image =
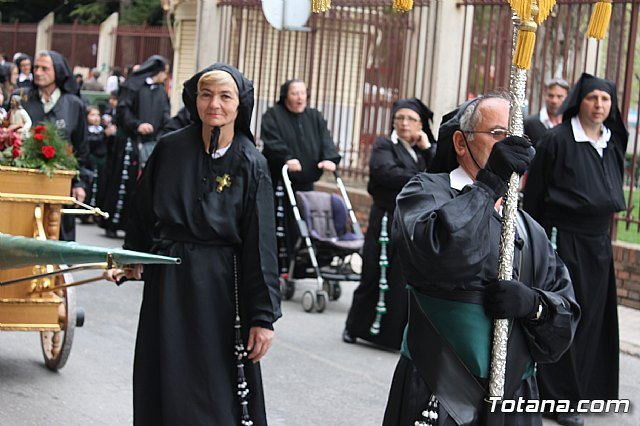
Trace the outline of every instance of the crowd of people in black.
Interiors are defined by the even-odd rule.
[[[363,254],[363,273],[341,337],[346,344],[363,340],[401,352],[383,423],[390,425],[441,425],[474,424],[492,415],[482,409],[488,379],[491,319],[513,319],[510,351],[515,367],[507,372],[507,398],[540,398],[567,399],[574,406],[581,399],[615,399],[618,394],[618,337],[614,274],[609,236],[611,214],[624,208],[622,190],[623,160],[628,136],[618,110],[615,84],[584,73],[572,90],[564,79],[550,79],[545,85],[545,106],[524,123],[538,151],[534,158],[529,137],[509,135],[509,96],[500,92],[471,99],[444,117],[436,140],[430,128],[434,113],[417,98],[399,99],[392,106],[391,135],[379,137],[372,149],[368,190],[373,199]],[[278,102],[263,115],[261,132],[264,151],[258,152],[250,126],[253,109],[253,84],[238,70],[226,64],[213,64],[184,82],[183,109],[171,119],[167,88],[168,60],[155,54],[125,74],[115,68],[103,87],[98,69],[81,85],[63,56],[54,51],[41,51],[34,58],[18,53],[12,62],[0,54],[0,117],[4,126],[22,132],[39,123],[52,121],[74,150],[81,171],[73,183],[72,196],[108,213],[108,218],[95,220],[112,239],[123,230],[126,248],[183,258],[181,267],[135,265],[129,269],[108,271],[109,280],[144,279],[146,283],[138,336],[134,377],[135,423],[147,425],[188,417],[191,423],[226,424],[267,424],[258,362],[272,345],[274,323],[281,315],[278,277],[296,236],[290,212],[283,217],[288,238],[276,240],[276,205],[292,207],[278,198],[282,166],[287,165],[295,190],[311,190],[323,172],[334,172],[342,159],[321,112],[308,106],[306,83],[292,78],[282,85]],[[502,219],[502,198],[512,173],[527,173],[523,210],[517,216],[515,276],[508,280],[497,280],[498,244]],[[371,332],[381,282],[388,286],[387,310],[375,334]],[[508,424],[539,425],[539,413],[521,413],[507,417]],[[98,105],[88,105],[81,89],[108,92],[108,100]],[[380,236],[389,234],[389,268],[380,269]],[[551,413],[560,424],[576,426],[584,422],[576,413]],[[75,217],[64,217],[60,239],[75,239]],[[557,250],[548,239],[557,237]]]

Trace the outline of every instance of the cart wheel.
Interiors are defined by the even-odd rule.
[[[329,280],[325,280],[323,283],[323,289],[328,295],[329,301],[334,301],[339,299],[341,295],[341,287],[339,281]]]
[[[293,296],[295,292],[295,284],[293,281],[284,279],[285,278],[281,277],[279,279],[281,296],[282,300],[290,300]]]
[[[46,367],[53,371],[57,371],[65,365],[70,353],[77,319],[76,312],[76,300],[74,288],[63,288],[55,292],[64,299],[59,306],[59,322],[61,330],[56,332],[48,331],[41,332],[41,345]],[[68,282],[72,281],[70,274],[65,274],[56,278]]]
[[[302,305],[303,309],[307,312],[311,312],[313,310],[314,304],[314,297],[313,292],[309,291],[305,291],[302,297]]]
[[[315,302],[316,302],[315,306],[316,310],[318,313],[322,313],[325,309],[327,304],[328,296],[326,292],[324,291],[318,291],[316,295]]]

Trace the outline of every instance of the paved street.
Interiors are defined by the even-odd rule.
[[[0,332],[0,425],[131,425],[131,382],[133,351],[142,284],[130,281],[119,288],[106,281],[82,286],[77,289],[78,305],[87,310],[84,328],[77,329],[69,362],[59,373],[52,373],[43,367],[38,334],[34,333]],[[306,288],[303,282],[293,299],[283,304],[284,317],[276,324],[276,340],[271,351],[262,364],[266,391],[269,418],[271,426],[360,425],[380,425],[389,385],[398,354],[362,344],[348,345],[341,342],[340,336],[355,284],[343,284],[343,297],[338,302],[331,302],[324,313],[305,314],[300,305],[301,288]],[[588,416],[586,425],[640,425],[640,410],[633,410],[634,401],[640,401],[640,358],[621,355],[621,397],[631,399],[633,413],[624,415]],[[78,225],[79,242],[107,246],[118,246],[122,241],[105,239],[96,227]],[[545,421],[545,425],[555,425],[550,421]]]

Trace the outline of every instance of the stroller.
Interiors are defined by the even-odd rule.
[[[359,282],[360,276],[351,270],[351,258],[353,254],[360,253],[364,242],[364,238],[340,176],[334,171],[336,182],[342,196],[319,191],[298,191],[294,194],[291,181],[288,175],[288,167],[285,163],[282,169],[282,174],[285,188],[290,201],[299,235],[293,251],[290,255],[288,270],[280,275],[280,287],[282,299],[289,300],[295,292],[295,283],[297,279],[314,278],[318,281],[316,291],[307,290],[302,295],[302,307],[308,313],[315,309],[319,313],[324,311],[328,300],[337,300],[341,294],[340,281],[352,281]],[[348,232],[347,217],[351,220],[352,232]],[[279,232],[284,230],[279,226]]]

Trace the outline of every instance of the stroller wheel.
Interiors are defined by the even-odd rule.
[[[309,291],[305,291],[302,297],[302,306],[305,312],[310,312],[313,310],[314,304],[314,297],[313,292]]]
[[[327,304],[328,294],[324,291],[318,291],[316,295],[316,305],[315,305],[317,313],[322,313],[325,309]]]
[[[293,281],[284,279],[283,277],[280,277],[279,280],[281,296],[282,300],[290,300],[293,296],[295,292],[295,284]]]
[[[339,281],[329,280],[324,280],[323,285],[323,289],[328,295],[329,301],[334,301],[339,299],[341,295],[341,287]]]

